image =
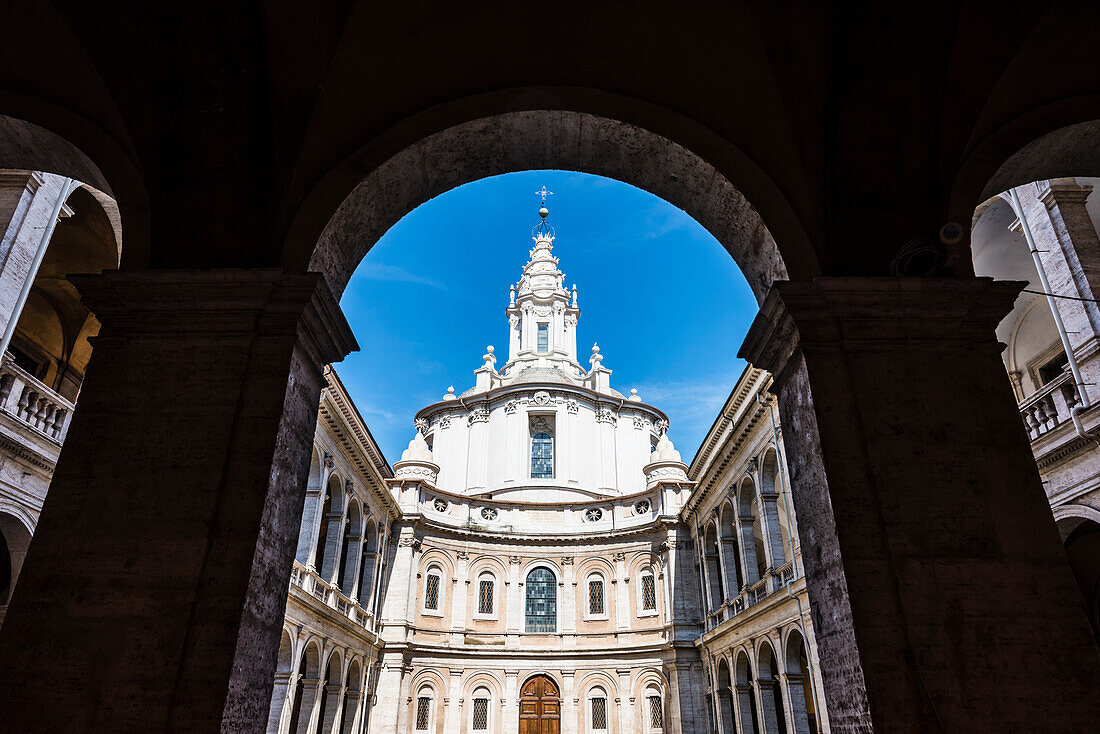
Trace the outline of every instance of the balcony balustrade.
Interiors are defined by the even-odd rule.
[[[5,353],[0,361],[0,410],[28,426],[59,446],[63,443],[75,405],[15,364],[10,353]]]
[[[1071,419],[1071,412],[1078,403],[1077,392],[1070,373],[1066,372],[1044,386],[1019,404],[1021,417],[1032,442]]]
[[[324,581],[315,571],[295,561],[291,574],[290,581],[291,585],[299,587],[307,594],[311,595],[325,605],[334,609],[341,615],[366,628],[371,629],[372,614],[366,610],[356,601],[348,597],[337,587]]]

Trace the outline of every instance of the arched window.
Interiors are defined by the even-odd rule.
[[[434,691],[430,686],[425,686],[420,689],[416,700],[415,717],[415,731],[428,731],[431,727],[433,708]]]
[[[441,588],[442,570],[438,565],[429,567],[425,576],[424,589],[424,610],[430,612],[438,612],[440,609],[441,597]]]
[[[552,633],[556,631],[556,580],[552,572],[544,567],[538,567],[529,573],[526,580],[526,623],[525,628],[527,633]]]
[[[652,732],[662,732],[664,729],[663,724],[664,720],[663,701],[663,696],[660,690],[655,686],[651,685],[646,689],[645,696],[646,709],[645,716],[647,731]]]
[[[604,689],[600,687],[594,687],[589,691],[588,704],[588,720],[590,732],[606,732],[608,729],[607,695]]]
[[[644,568],[640,575],[638,607],[640,616],[649,613],[655,613],[657,609],[657,602],[655,578],[654,572],[649,568]]]
[[[493,616],[495,611],[495,577],[490,573],[486,572],[479,575],[478,586],[478,615],[485,616]]]
[[[533,435],[531,447],[531,478],[553,478],[554,459],[553,454],[553,440],[549,433],[540,432]]]
[[[587,580],[588,606],[588,617],[598,619],[607,617],[606,599],[605,590],[605,583],[603,577],[598,574],[591,574]]]
[[[473,732],[487,732],[490,728],[490,710],[491,692],[486,688],[482,687],[475,690],[472,697],[473,703],[470,716],[470,730]]]

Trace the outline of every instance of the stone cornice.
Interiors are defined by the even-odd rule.
[[[995,344],[995,327],[1012,307],[1016,297],[1026,283],[985,278],[888,278],[820,277],[810,281],[776,281],[769,292],[739,352],[739,356],[775,375],[780,375],[797,347],[808,353],[816,349],[881,350],[903,346],[907,349],[940,349],[949,344]]]
[[[211,270],[182,270],[106,271],[102,273],[72,275],[68,278],[80,293],[83,301],[103,325],[99,340],[114,338],[172,338],[189,337],[203,339],[294,336],[318,368],[337,361],[359,347],[324,277],[317,273],[286,273],[277,269],[215,269]]]

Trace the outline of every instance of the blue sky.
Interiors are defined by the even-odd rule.
[[[389,462],[397,461],[413,435],[412,418],[418,409],[441,398],[451,384],[459,393],[471,386],[486,346],[494,345],[500,367],[506,359],[508,286],[518,280],[532,244],[530,230],[538,221],[539,198],[533,193],[544,185],[555,194],[548,197],[549,221],[557,229],[554,250],[569,287],[576,282],[581,312],[577,350],[585,367],[593,341],[598,341],[613,387],[625,394],[637,387],[640,397],[670,415],[670,438],[689,463],[745,365],[735,354],[756,312],[756,303],[740,270],[714,238],[683,211],[640,189],[606,178],[565,171],[533,171],[491,177],[456,188],[420,206],[389,230],[361,263],[344,294],[341,304],[362,348],[335,367]]]

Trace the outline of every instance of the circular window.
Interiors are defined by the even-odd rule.
[[[602,519],[603,511],[598,508],[590,508],[585,512],[585,517],[588,522],[596,522]]]
[[[643,499],[635,503],[634,508],[635,514],[640,515],[649,513],[651,505],[649,501]]]
[[[482,518],[486,520],[495,520],[497,517],[497,509],[489,507],[486,507],[481,509],[480,513]]]
[[[434,507],[437,511],[442,513],[447,511],[449,504],[445,499],[441,498],[436,498],[433,503]]]

